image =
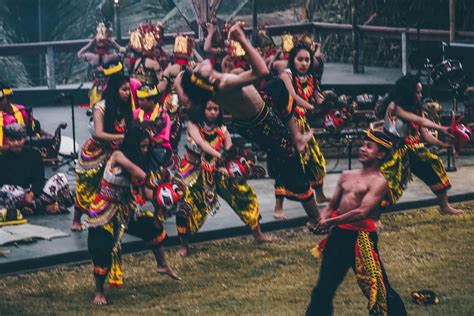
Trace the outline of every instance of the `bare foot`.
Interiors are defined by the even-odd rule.
[[[79,222],[73,221],[72,225],[71,226],[71,231],[75,232],[79,232],[83,231],[83,227],[81,223]]]
[[[296,143],[296,147],[298,151],[298,152],[303,153],[307,144],[311,139],[313,136],[313,132],[312,130],[304,134],[300,137],[299,138]]]
[[[107,303],[106,299],[103,293],[97,292],[95,294],[95,299],[94,297],[93,303],[97,305],[106,305]]]
[[[446,207],[440,207],[440,214],[443,215],[460,215],[464,214],[464,211],[453,208],[451,205],[447,205]]]
[[[161,274],[167,275],[171,278],[175,280],[179,281],[183,280],[170,268],[172,267],[166,266],[158,266],[157,268],[157,272]]]
[[[179,257],[184,257],[188,255],[189,249],[185,247],[180,247],[177,252],[176,255]]]
[[[270,243],[275,241],[277,239],[274,236],[262,234],[260,235],[255,237],[255,241],[258,243]]]
[[[286,220],[287,218],[287,217],[284,212],[282,208],[275,208],[275,211],[273,217],[278,220]]]

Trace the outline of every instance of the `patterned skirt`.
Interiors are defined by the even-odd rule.
[[[79,153],[78,162],[75,170],[76,174],[76,189],[75,208],[87,214],[90,205],[99,191],[99,183],[103,174],[107,160],[112,152],[110,148],[102,143],[90,137],[86,142]]]

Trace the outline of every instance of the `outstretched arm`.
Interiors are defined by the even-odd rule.
[[[206,27],[208,31],[208,34],[205,40],[204,45],[204,49],[203,47],[204,52],[211,54],[216,55],[222,52],[222,48],[218,48],[212,47],[212,40],[213,36],[217,29],[217,25],[216,25],[212,23],[206,23]]]
[[[219,89],[222,91],[226,91],[239,89],[245,86],[253,84],[255,81],[268,75],[269,71],[263,59],[256,49],[252,46],[250,42],[246,37],[242,28],[243,24],[241,23],[235,23],[229,31],[229,39],[234,40],[239,42],[246,53],[251,69],[235,76],[226,76],[224,80],[221,83]]]
[[[442,126],[416,114],[406,111],[400,106],[398,105],[397,104],[394,110],[395,114],[400,118],[406,121],[419,125],[419,126],[437,130],[451,137],[451,133],[449,131],[449,127]]]

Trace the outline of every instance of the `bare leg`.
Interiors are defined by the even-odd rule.
[[[96,276],[95,281],[95,296],[93,302],[94,304],[99,305],[106,305],[107,303],[106,299],[104,295],[104,288],[105,276],[102,280],[102,278],[97,278]]]
[[[289,129],[291,133],[292,137],[293,140],[297,149],[300,153],[304,152],[306,146],[313,136],[313,130],[311,130],[303,134],[300,129],[296,120],[293,116],[289,121]]]
[[[258,225],[252,230],[252,233],[257,243],[264,243],[273,242],[274,240],[275,239],[271,236],[268,236],[264,234],[263,233],[261,230],[260,224],[256,224]]]
[[[184,257],[188,255],[189,251],[189,243],[187,237],[180,236],[180,248],[178,249],[177,256]]]
[[[276,219],[282,220],[286,220],[287,218],[287,217],[284,212],[283,208],[283,204],[284,200],[282,197],[276,197],[275,200],[275,208],[273,217]]]
[[[462,210],[459,210],[454,208],[449,204],[447,196],[447,191],[442,192],[444,193],[437,194],[438,206],[439,204],[440,209],[440,213],[443,215],[460,215],[464,213]]]
[[[176,281],[181,281],[181,277],[179,277],[169,265],[169,264],[166,259],[166,256],[164,252],[164,248],[161,244],[161,246],[156,247],[152,250],[156,260],[157,264],[157,271],[158,273],[167,275],[173,279],[178,280]]]
[[[302,205],[305,211],[310,219],[310,222],[316,223],[319,221],[320,217],[318,209],[315,198],[314,197],[309,200],[305,202],[302,202]]]
[[[329,199],[325,196],[323,188],[323,185],[319,185],[315,187],[316,199],[317,203],[324,203],[329,201]]]
[[[74,212],[72,225],[71,226],[71,230],[77,232],[81,232],[83,229],[81,222],[82,212],[76,208],[74,208]]]

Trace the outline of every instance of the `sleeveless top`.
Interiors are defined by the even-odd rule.
[[[403,138],[403,139],[409,136],[409,123],[406,122],[395,115],[391,113],[389,109],[387,109],[384,120],[384,130],[392,135],[393,135],[399,138]]]
[[[99,195],[102,199],[113,202],[119,202],[123,201],[130,196],[131,192],[130,186],[131,182],[130,177],[126,171],[120,166],[112,167],[110,162],[108,162],[105,168],[103,176],[100,185]]]

